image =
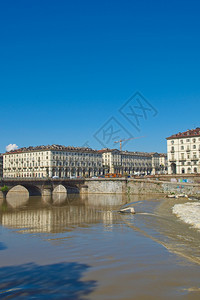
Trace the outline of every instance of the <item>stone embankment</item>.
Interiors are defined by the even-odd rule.
[[[200,196],[200,184],[194,183],[187,183],[171,182],[155,180],[147,179],[132,179],[112,178],[114,179],[108,178],[110,179],[86,179],[85,186],[81,189],[81,193],[97,194],[102,193],[111,193],[142,194],[184,194]]]

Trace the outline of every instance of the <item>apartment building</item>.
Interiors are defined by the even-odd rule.
[[[200,173],[200,128],[196,128],[175,134],[167,138],[167,146],[168,166],[168,174],[192,174]]]
[[[36,177],[40,178],[47,177],[60,177],[85,176],[87,177],[103,175],[107,173],[118,173],[122,174],[127,173],[131,175],[138,174],[138,175],[143,174],[145,175],[150,174],[159,174],[162,170],[160,162],[160,154],[154,153],[120,151],[116,149],[110,149],[94,150],[90,148],[74,147],[67,147],[59,145],[50,145],[46,146],[42,146],[23,148],[7,152],[3,155],[3,177]]]
[[[67,147],[59,145],[49,145],[47,146],[42,146],[23,148],[8,152],[3,155],[3,176],[6,177],[51,177],[56,176],[60,177],[81,176],[93,176],[97,174],[103,174],[102,163],[102,155],[97,151],[89,148],[73,147]]]
[[[134,152],[124,151],[120,151],[116,149],[103,149],[98,152],[102,153],[103,168],[109,173],[118,173],[122,174],[127,173],[131,175],[138,174],[142,174],[146,175],[151,174],[163,174],[166,169],[166,159],[161,159],[161,155],[157,153]],[[160,163],[163,162],[164,166]]]

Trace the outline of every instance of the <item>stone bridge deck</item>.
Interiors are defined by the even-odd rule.
[[[131,194],[146,194],[177,193],[196,194],[200,195],[200,184],[192,183],[188,183],[170,182],[157,180],[145,179],[134,179],[116,178],[112,178],[78,179],[67,179],[61,178],[57,179],[37,178],[4,178],[0,180],[0,187],[7,186],[10,193],[15,186],[21,186],[25,188],[29,191],[29,196],[34,195],[51,196],[53,192],[62,193],[73,193],[106,194],[118,194],[122,193]]]
[[[8,187],[8,191],[11,191],[14,187],[19,186],[21,186],[25,188],[29,191],[29,195],[51,195],[53,191],[64,192],[72,192],[79,193],[82,188],[84,189],[85,180],[83,179],[66,179],[58,178],[60,179],[34,178],[2,178],[0,181],[0,187],[3,187],[4,185]]]

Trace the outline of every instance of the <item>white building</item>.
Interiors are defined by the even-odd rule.
[[[122,174],[127,173],[131,175],[138,174],[142,174],[146,175],[151,174],[160,174],[165,172],[162,170],[166,170],[166,159],[161,159],[161,154],[156,153],[134,152],[124,151],[120,151],[116,149],[103,149],[98,152],[102,153],[103,168],[109,173],[117,173]],[[163,167],[162,162],[164,165]],[[166,158],[166,154],[165,157]]]
[[[167,146],[168,166],[168,174],[181,174],[188,173],[186,174],[196,173],[200,173],[200,128],[195,128],[197,129],[188,130],[184,132],[180,132],[171,136],[167,138]]]
[[[98,174],[103,174],[102,163],[102,155],[97,151],[90,149],[91,148],[68,147],[57,145],[50,146],[42,146],[23,148],[8,152],[3,155],[3,177],[49,177],[56,176],[60,177],[81,176],[92,176]]]
[[[99,151],[88,148],[72,147],[68,147],[57,145],[53,145],[49,146],[42,146],[23,148],[7,152],[3,155],[3,176],[6,177],[39,177],[37,178],[58,176],[60,178],[75,176],[87,176],[85,177],[104,175],[107,173],[117,173],[124,174],[126,173],[132,175],[136,174],[140,175],[141,174],[145,175],[150,174],[160,174],[161,169],[160,158],[160,154],[156,153],[132,152],[124,151],[120,151],[116,149],[104,149]]]

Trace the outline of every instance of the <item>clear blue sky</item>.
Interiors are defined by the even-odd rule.
[[[6,144],[15,143],[20,147],[24,146],[46,144],[58,144],[80,146],[87,141],[91,147],[98,149],[103,147],[96,138],[102,127],[112,117],[132,135],[118,134],[122,138],[133,136],[144,136],[144,138],[129,141],[124,149],[133,150],[166,152],[166,137],[174,133],[199,126],[200,88],[200,4],[198,0],[173,0],[103,1],[72,1],[62,0],[56,1],[46,0],[12,1],[0,1],[0,126],[1,130],[0,141],[0,152],[4,152]],[[138,90],[157,112],[154,116],[151,111],[147,111],[146,119],[140,117],[140,132],[118,111],[130,97]]]

